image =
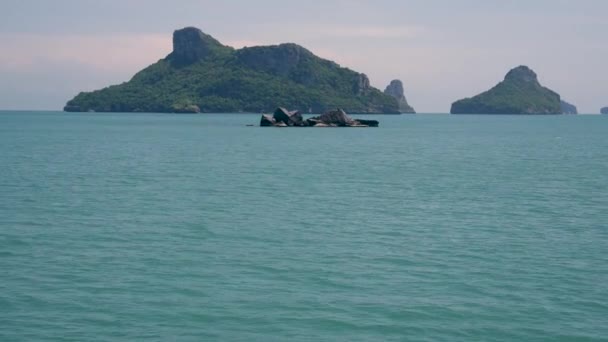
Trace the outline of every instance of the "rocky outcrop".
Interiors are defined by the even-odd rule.
[[[260,121],[260,126],[263,127],[379,127],[379,122],[375,120],[354,119],[349,116],[341,109],[329,111],[322,115],[306,119],[303,119],[302,115],[297,111],[289,111],[283,108],[277,108],[273,115],[263,114]]]
[[[371,88],[369,78],[364,74],[357,74],[355,78],[353,89],[354,94],[359,95],[363,95],[367,93]]]
[[[182,66],[189,65],[213,55],[219,50],[226,49],[231,49],[223,45],[211,36],[204,33],[199,29],[194,27],[187,27],[173,32],[173,50],[169,57],[173,65]]]
[[[284,108],[280,107],[275,110],[274,115],[269,115],[263,114],[260,122],[260,126],[263,127],[276,126],[280,127],[297,126],[299,127],[304,126],[305,121],[299,111],[289,111]]]
[[[561,104],[562,114],[573,115],[579,114],[576,106],[567,102],[563,100],[562,99]]]
[[[240,63],[245,66],[252,69],[284,77],[288,77],[301,64],[315,57],[308,49],[293,43],[286,43],[278,45],[250,47],[237,51],[236,55]]]
[[[608,114],[608,107],[603,107],[605,108],[601,108],[600,113],[603,114]]]
[[[454,102],[451,109],[451,114],[561,114],[562,112],[560,95],[553,91],[542,86],[539,82],[536,73],[526,66],[520,66],[508,72],[503,81],[491,89],[479,95]]]
[[[385,88],[384,93],[393,97],[397,100],[399,107],[400,113],[407,113],[412,114],[416,113],[414,109],[408,103],[406,98],[404,94],[404,90],[402,81],[398,80],[392,80],[389,85]]]

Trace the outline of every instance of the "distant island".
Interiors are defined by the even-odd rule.
[[[602,109],[601,107],[600,113],[603,114],[608,114],[608,107],[603,107]]]
[[[451,114],[563,114],[562,102],[559,94],[549,89],[544,87],[540,84],[536,73],[526,66],[519,66],[508,72],[503,81],[491,89],[474,97],[461,100],[453,103],[451,109]]]
[[[414,114],[416,113],[414,109],[409,105],[405,96],[404,91],[403,84],[401,80],[396,79],[391,81],[389,85],[385,88],[384,93],[388,95],[393,96],[398,101],[399,109],[401,113]]]
[[[128,82],[91,92],[82,92],[67,103],[63,110],[73,112],[163,112],[167,113],[230,112],[269,112],[279,105],[305,112],[321,113],[332,108],[342,108],[351,113],[376,114],[398,114],[411,108],[391,94],[386,94],[371,86],[367,75],[340,66],[334,62],[318,57],[304,47],[291,43],[269,46],[248,47],[236,50],[225,45],[193,26],[174,31],[173,38],[173,50],[169,55],[139,72]]]

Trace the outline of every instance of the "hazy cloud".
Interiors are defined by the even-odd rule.
[[[73,63],[92,67],[101,71],[116,71],[125,70],[132,71],[136,68],[146,66],[162,58],[171,51],[171,36],[166,34],[162,35],[148,34],[114,34],[92,35],[62,34],[0,33],[0,46],[10,47],[11,54],[0,53],[0,70],[19,70],[25,72],[44,62],[51,62],[68,64]]]

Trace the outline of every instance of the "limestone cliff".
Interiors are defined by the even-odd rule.
[[[400,113],[407,113],[411,114],[416,113],[414,109],[408,103],[406,98],[404,94],[404,89],[402,81],[398,79],[391,81],[389,85],[385,88],[384,93],[393,97],[397,100],[399,107]]]

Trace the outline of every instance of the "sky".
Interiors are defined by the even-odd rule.
[[[136,72],[166,56],[172,49],[171,37],[173,30],[194,25],[227,45],[237,47],[295,42],[317,54],[368,76],[373,86],[383,90],[392,79],[402,79],[409,103],[420,113],[446,113],[455,100],[475,95],[497,84],[511,68],[526,64],[536,71],[542,84],[560,93],[562,98],[576,105],[581,113],[598,113],[600,108],[608,105],[608,1],[602,0],[316,0],[302,1],[276,0],[173,0],[1,0],[0,8],[0,109],[61,109],[67,101],[81,91],[89,91],[128,81]]]

